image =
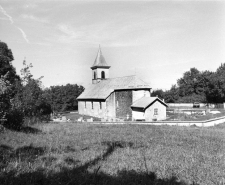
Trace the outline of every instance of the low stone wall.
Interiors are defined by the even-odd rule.
[[[176,108],[182,107],[193,108],[193,103],[168,103],[166,104],[170,107],[168,108],[174,108],[178,107]],[[225,103],[220,103],[216,104],[210,104],[208,105],[210,109],[211,108],[225,109]],[[204,108],[206,107],[206,103],[202,103],[198,104],[203,108],[204,106]]]
[[[144,125],[167,125],[184,126],[190,126],[194,125],[200,127],[207,127],[214,126],[221,123],[225,123],[225,116],[217,118],[216,118],[204,121],[158,121],[144,122],[146,121],[140,122],[131,121],[121,122],[91,122],[94,124],[127,124]]]

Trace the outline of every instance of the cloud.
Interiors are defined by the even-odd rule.
[[[26,34],[21,28],[17,27],[20,31],[21,32],[24,39],[27,43],[30,43],[28,39],[27,40],[27,35]]]
[[[0,4],[0,8],[3,14],[7,17],[8,17],[8,18],[12,25],[13,24],[14,24],[13,18],[7,13],[1,5]],[[27,36],[25,32],[19,27],[15,26],[22,34],[23,37],[26,42],[29,43],[29,39],[28,41]]]
[[[36,17],[32,15],[22,14],[21,17],[25,19],[29,19],[34,21],[44,23],[48,23],[49,21],[45,19],[42,19],[38,17]]]
[[[24,10],[25,9],[32,8],[32,9],[37,7],[37,4],[31,3],[29,4],[27,4],[23,5]]]
[[[7,17],[8,17],[8,18],[12,25],[14,22],[11,16],[5,11],[1,5],[0,4],[0,8],[3,14]]]
[[[66,43],[74,42],[74,38],[75,39],[78,41],[85,41],[84,36],[85,38],[84,32],[80,31],[75,31],[75,29],[69,25],[63,24],[59,24],[58,26],[57,24],[57,28],[62,34],[63,32],[63,36],[61,33],[59,36],[57,36],[59,42]]]

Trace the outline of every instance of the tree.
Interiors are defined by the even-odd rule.
[[[208,102],[213,103],[220,103],[225,102],[225,64],[221,64],[221,66],[217,69],[215,73],[214,74],[213,72],[208,80],[208,86],[206,91],[206,95]]]
[[[51,111],[51,105],[47,103],[47,99],[43,96],[43,91],[41,88],[41,77],[37,79],[34,79],[33,76],[30,71],[30,68],[33,67],[32,64],[27,65],[25,59],[23,62],[24,67],[21,70],[21,82],[23,83],[17,84],[17,92],[14,98],[14,101],[12,101],[14,106],[13,107],[18,110],[19,109],[21,110],[25,118],[26,121],[27,119],[30,123],[30,120],[34,120],[41,121],[43,116],[50,115]]]
[[[10,98],[8,93],[10,88],[10,86],[9,81],[8,83],[5,77],[6,76],[2,76],[0,79],[0,119],[5,118],[6,114],[10,107]]]
[[[179,97],[179,90],[176,85],[172,85],[171,89],[167,91],[164,93],[165,101],[167,103],[173,103],[177,102],[177,101]]]
[[[68,84],[64,86],[51,86],[50,88],[46,89],[45,88],[44,96],[48,99],[48,103],[51,104],[52,109],[57,112],[66,111],[77,110],[78,106],[78,103],[76,99],[84,90],[84,87],[76,84]]]
[[[160,99],[164,99],[165,98],[164,91],[162,89],[159,89],[152,91],[151,96],[154,97],[159,97]]]
[[[7,44],[1,41],[0,42],[0,76],[5,76],[5,80],[7,80],[10,84],[14,84],[16,80],[20,80],[20,77],[16,74],[16,70],[15,69],[12,65],[12,62],[14,59],[12,52],[8,47]],[[7,76],[4,75],[8,74],[7,75]]]
[[[0,41],[0,89],[1,87],[0,94],[0,118],[5,117],[7,118],[8,115],[11,107],[11,100],[15,94],[15,85],[20,79],[16,72],[15,68],[12,66],[13,56],[12,52],[8,47],[6,43]]]

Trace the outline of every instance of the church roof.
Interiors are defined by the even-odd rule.
[[[146,109],[147,107],[151,106],[154,102],[158,101],[167,107],[168,105],[163,101],[157,97],[144,97],[140,99],[139,99],[132,104],[131,107],[140,108]]]
[[[93,66],[90,68],[93,69],[98,67],[109,68],[111,67],[106,63],[104,56],[102,54],[101,49],[99,44],[99,49],[95,60]]]
[[[151,89],[149,85],[140,79],[136,76],[124,76],[126,77],[111,78],[104,80],[103,80],[96,84],[92,84],[86,88],[85,87],[85,91],[77,98],[78,100],[85,99],[106,99],[110,94],[116,90],[120,90],[137,89]]]

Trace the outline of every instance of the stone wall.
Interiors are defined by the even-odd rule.
[[[130,90],[126,90],[122,91],[116,91],[115,94],[116,113],[116,117],[119,118],[127,119],[128,117],[128,120],[132,120],[132,113],[131,106],[133,101],[131,100],[133,100],[132,95],[132,91]]]

